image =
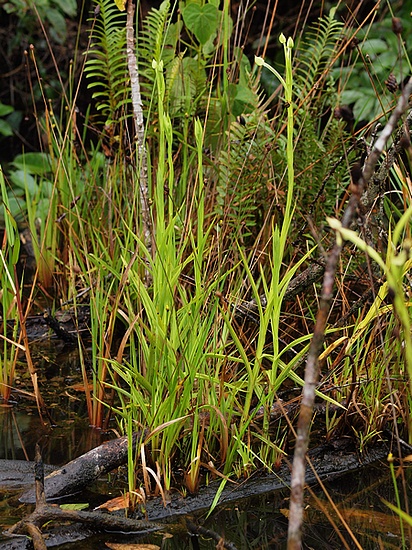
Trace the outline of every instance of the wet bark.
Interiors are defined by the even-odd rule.
[[[341,440],[332,441],[311,450],[308,454],[312,467],[306,465],[305,475],[307,484],[317,484],[319,479],[326,479],[331,480],[350,472],[358,470],[375,462],[386,458],[390,449],[389,445],[383,442],[379,442],[369,449],[363,456],[359,455],[356,442],[346,438]],[[263,475],[238,483],[232,482],[225,487],[220,498],[218,505],[225,505],[240,499],[252,497],[257,495],[290,488],[291,476],[291,469],[289,461],[287,457],[275,475]],[[185,497],[173,497],[166,508],[161,499],[149,499],[144,506],[150,520],[168,519],[179,516],[210,508],[220,485],[221,481],[214,481],[206,487],[202,488],[198,495],[189,495]],[[94,463],[94,467],[101,471],[105,470],[108,464],[107,458],[102,450],[103,445],[93,450],[99,452],[94,455],[87,453],[45,478],[46,495],[54,494],[53,499],[61,498],[73,491],[73,484],[77,484],[79,490],[86,487],[83,464],[91,456],[99,456],[102,464]],[[34,502],[35,494],[34,489],[26,492],[19,499],[24,502]],[[408,455],[412,452],[411,447],[405,443],[401,442]],[[67,479],[66,468],[70,471],[70,483],[65,485]],[[118,456],[120,461],[122,455],[125,464],[128,458],[122,452]],[[95,476],[89,476],[90,484],[95,480]],[[119,444],[123,447],[125,437]],[[53,493],[55,488],[59,496]]]
[[[46,498],[48,501],[72,494],[80,493],[84,488],[89,486],[101,476],[126,463],[127,459],[128,439],[126,435],[115,440],[109,441],[95,448],[70,462],[61,468],[56,470],[47,476],[44,481],[44,490]],[[27,503],[31,503],[35,502],[35,493],[32,488],[24,493],[20,498],[21,502]],[[140,431],[133,434],[133,445],[144,437],[145,432]]]
[[[48,505],[46,501],[45,489],[44,467],[38,444],[36,446],[36,458],[34,471],[35,475],[35,489],[36,507],[33,513],[29,515],[11,527],[6,533],[10,535],[21,534],[26,534],[31,537],[34,550],[46,550],[47,548],[41,529],[43,525],[53,521],[68,522],[86,524],[98,530],[119,531],[123,533],[146,533],[161,530],[162,526],[151,522],[126,518],[125,517],[93,511],[88,512],[68,510]],[[70,464],[77,462],[77,466],[68,468],[73,470],[72,475],[78,467],[81,481],[84,479],[84,459],[90,461],[91,455],[95,460],[96,454],[87,453]],[[103,453],[106,459],[97,465],[96,471],[103,469],[109,462],[113,462],[115,454],[121,457],[121,453],[112,445],[109,453]],[[119,447],[123,448],[123,441]],[[73,474],[70,479],[73,483]],[[58,477],[59,472],[55,472]],[[68,481],[63,477],[63,481]]]
[[[214,501],[221,482],[217,480],[201,490],[198,495],[182,497],[174,496],[165,508],[162,498],[149,499],[145,504],[144,518],[138,514],[132,519],[110,513],[63,510],[55,505],[51,506],[45,502],[43,486],[42,466],[38,459],[35,467],[36,487],[36,508],[34,512],[10,528],[7,534],[29,534],[33,541],[35,550],[44,550],[42,528],[47,522],[83,524],[91,528],[90,534],[104,530],[141,534],[161,530],[165,521],[168,525],[179,517],[190,515],[186,529],[194,534],[206,535],[213,538],[224,548],[235,548],[232,544],[211,531],[206,531],[190,522],[193,517],[193,513],[209,509]],[[326,443],[308,452],[308,463],[305,474],[307,484],[318,484],[320,479],[330,481],[349,472],[353,472],[386,458],[390,449],[390,444],[379,442],[363,454],[359,454],[356,441],[347,438]],[[291,478],[290,463],[286,459],[276,474],[256,476],[240,483],[230,483],[223,489],[218,506],[234,505],[235,501],[281,490],[289,490]],[[399,439],[402,452],[411,453],[411,447]],[[91,455],[87,453],[72,463],[82,464]],[[66,476],[61,473],[66,467],[55,474],[60,477],[63,485]],[[389,441],[393,438],[392,433],[387,432]],[[100,457],[107,458],[104,453],[99,452]],[[80,468],[80,482],[84,481]],[[75,472],[71,466],[73,482]]]

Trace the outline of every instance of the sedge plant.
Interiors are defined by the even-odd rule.
[[[44,273],[60,271],[61,297],[76,310],[85,298],[90,308],[91,350],[78,341],[90,424],[102,427],[106,410],[116,418],[129,439],[129,494],[138,494],[139,479],[143,479],[146,493],[154,486],[166,495],[175,482],[195,493],[203,479],[219,478],[225,482],[246,476],[260,466],[270,471],[282,458],[287,437],[285,423],[271,433],[273,408],[281,403],[277,397],[286,380],[300,387],[303,383],[299,370],[309,346],[310,331],[281,345],[280,338],[288,285],[316,249],[309,245],[298,260],[292,258],[291,245],[299,186],[295,176],[296,152],[302,122],[296,118],[304,110],[296,106],[299,93],[294,85],[293,40],[280,36],[286,66],[284,77],[258,57],[255,64],[273,72],[281,84],[287,124],[281,122],[277,132],[265,132],[265,139],[278,138],[280,177],[279,221],[266,222],[265,265],[255,269],[256,248],[246,248],[241,219],[234,238],[226,221],[228,188],[220,183],[211,159],[224,157],[240,167],[235,189],[240,199],[253,195],[242,178],[247,156],[234,155],[238,140],[248,153],[265,148],[256,131],[249,143],[248,128],[233,120],[237,114],[233,97],[244,98],[249,111],[258,93],[247,87],[253,76],[248,75],[247,64],[238,56],[242,85],[229,82],[231,21],[228,1],[222,11],[210,2],[207,30],[198,25],[199,4],[187,2],[182,17],[190,42],[185,53],[177,52],[179,27],[171,24],[170,5],[164,2],[153,16],[140,46],[149,52],[139,65],[144,68],[143,91],[146,122],[147,171],[153,232],[150,245],[142,235],[139,189],[140,161],[129,136],[125,43],[113,3],[106,0],[98,3],[109,15],[99,28],[100,39],[114,34],[113,42],[106,40],[107,51],[113,46],[114,62],[108,69],[119,79],[112,85],[104,76],[104,56],[91,49],[96,58],[89,66],[91,79],[101,77],[108,87],[97,82],[91,84],[105,96],[120,99],[103,112],[106,122],[104,139],[86,153],[85,134],[80,138],[73,116],[72,96],[64,106],[60,120],[48,110],[45,125],[53,178],[36,180],[37,204],[46,196],[51,205],[40,228],[37,262],[45,261]],[[351,339],[344,333],[349,352],[370,345],[368,327],[383,311],[388,286],[382,285],[374,308],[356,323]],[[256,306],[258,324],[255,340],[246,342],[235,312],[246,281]],[[388,257],[384,263],[389,283],[398,293],[408,265],[405,246],[402,257]],[[406,335],[409,329],[408,307],[399,301],[394,305]],[[328,394],[323,389],[316,392],[319,398],[339,406],[347,392]],[[32,202],[27,215],[33,236],[38,231],[36,205]],[[219,82],[207,80],[207,74],[219,73],[214,58],[221,50],[223,70]],[[364,386],[364,398],[372,404],[383,387]],[[263,125],[266,121],[256,102],[256,112],[245,116]],[[345,379],[351,378],[351,363],[347,360],[341,372]],[[2,280],[10,284],[11,263],[2,273]],[[236,124],[242,127],[241,141],[230,131]],[[411,344],[405,342],[405,353],[412,359]],[[395,248],[400,242],[399,231],[394,233]],[[371,423],[365,438],[375,432]],[[362,377],[369,366],[361,363]],[[113,23],[110,33],[103,25]],[[93,126],[93,120],[86,119],[86,126]]]
[[[170,118],[163,110],[164,80],[162,63],[154,62],[159,103],[158,161],[154,194],[155,221],[154,250],[150,253],[136,234],[130,233],[135,241],[134,250],[140,250],[139,255],[125,249],[122,253],[123,268],[127,271],[128,284],[123,289],[122,304],[123,315],[130,325],[128,359],[111,361],[111,369],[120,382],[115,386],[124,405],[116,412],[135,427],[146,426],[154,433],[146,445],[146,452],[150,452],[152,462],[158,465],[161,479],[166,491],[170,489],[173,477],[173,457],[180,456],[185,465],[184,481],[189,491],[195,491],[200,483],[200,468],[206,448],[210,459],[219,467],[226,457],[228,442],[228,424],[233,413],[235,394],[231,396],[226,407],[222,407],[223,398],[219,380],[221,365],[213,366],[212,358],[216,349],[222,348],[229,331],[223,331],[218,308],[219,299],[217,294],[229,273],[206,281],[207,272],[204,266],[209,231],[204,229],[204,186],[201,166],[203,142],[203,127],[199,120],[195,121],[194,132],[199,167],[196,172],[187,170],[197,178],[191,205],[198,215],[196,227],[190,218],[184,219],[181,212],[175,212],[173,201],[164,195],[164,182],[168,180],[170,188],[174,185],[172,138]],[[194,283],[188,289],[184,283],[186,272],[190,273]],[[144,275],[147,268],[153,286],[147,289]],[[161,432],[155,431],[160,424],[165,426]]]
[[[7,402],[10,397],[14,379],[14,374],[20,345],[17,341],[18,337],[19,318],[18,314],[16,296],[17,291],[15,281],[15,267],[19,258],[20,241],[16,223],[10,212],[9,200],[5,183],[3,172],[0,166],[0,186],[3,205],[4,210],[5,228],[2,245],[0,251],[1,308],[2,340],[1,375],[0,394],[3,400]]]

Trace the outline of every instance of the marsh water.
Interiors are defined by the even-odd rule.
[[[34,444],[40,443],[44,463],[52,465],[62,465],[98,445],[109,437],[108,432],[103,433],[90,427],[87,421],[87,413],[80,381],[77,353],[53,340],[36,349],[34,354],[41,384],[41,390],[49,408],[53,424],[42,422],[38,414],[35,401],[27,391],[26,374],[16,375],[13,402],[0,407],[0,458],[19,462],[34,459]],[[97,534],[77,525],[52,530],[46,544],[59,550],[95,550],[108,547],[105,543],[152,545],[165,549],[211,549],[224,547],[211,535],[221,536],[233,549],[286,549],[289,490],[284,489],[238,500],[217,508],[208,518],[207,510],[195,511],[189,515],[189,520],[209,531],[195,536],[189,534],[186,524],[187,515],[177,517],[167,523],[163,531],[140,536],[112,533]],[[410,547],[407,525],[401,526],[399,519],[383,501],[396,502],[394,487],[387,461],[383,459],[370,466],[324,483],[324,489],[316,485],[306,493],[304,544],[306,548],[321,549],[362,548],[366,549],[395,548]],[[92,509],[126,490],[125,473],[120,470],[103,479],[88,491],[70,499],[70,503],[85,503]],[[17,483],[0,488],[0,521],[1,531],[11,526],[33,508],[18,501],[22,486]],[[0,550],[29,548],[21,537],[13,539],[0,537]],[[401,503],[405,509],[404,488],[411,495],[412,472],[404,470],[406,478],[402,487],[400,475],[398,481]]]

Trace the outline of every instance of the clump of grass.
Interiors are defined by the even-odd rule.
[[[10,209],[9,200],[2,170],[0,166],[0,186],[5,215],[5,228],[2,245],[0,251],[0,266],[1,298],[2,310],[1,315],[2,333],[1,381],[0,386],[0,394],[3,400],[7,402],[10,398],[14,377],[19,348],[18,337],[19,318],[16,297],[17,291],[15,282],[15,267],[19,257],[20,241],[15,221],[11,214]],[[10,326],[7,321],[11,321]]]
[[[287,303],[288,285],[331,240],[322,228],[325,213],[330,215],[346,201],[345,187],[355,149],[336,152],[352,138],[329,110],[337,95],[334,82],[325,80],[337,54],[335,37],[342,29],[329,14],[321,26],[327,48],[318,54],[322,62],[307,90],[297,76],[292,41],[281,38],[286,67],[274,73],[283,90],[270,106],[277,115],[272,119],[259,95],[259,70],[252,68],[237,49],[232,53],[237,70],[231,71],[230,18],[227,4],[215,13],[222,23],[210,41],[196,42],[197,25],[187,29],[190,40],[185,53],[179,51],[178,27],[173,25],[171,8],[165,3],[151,18],[140,47],[156,55],[142,61],[147,163],[149,238],[141,220],[141,153],[131,137],[126,65],[120,58],[119,77],[125,88],[108,114],[101,141],[91,146],[75,124],[75,94],[65,98],[57,117],[47,101],[43,127],[48,139],[49,174],[36,178],[37,202],[30,202],[27,188],[27,220],[32,233],[38,269],[35,279],[56,290],[55,308],[61,302],[76,309],[85,299],[90,307],[91,348],[78,344],[90,424],[102,428],[112,415],[131,441],[143,429],[136,451],[129,447],[129,490],[137,504],[140,482],[146,494],[158,490],[164,495],[175,485],[195,493],[202,482],[221,477],[224,483],[247,476],[259,467],[272,472],[293,440],[290,419],[274,420],[275,414],[303,385],[302,364],[307,353],[318,302],[316,282]],[[354,258],[341,270],[349,272],[369,254],[384,276],[372,301],[340,328],[331,324],[351,307],[344,292],[345,274],[341,274],[342,304],[337,303],[320,360],[328,366],[315,393],[320,400],[348,409],[344,421],[333,415],[326,418],[326,435],[345,431],[357,436],[362,452],[382,431],[390,409],[394,425],[401,415],[410,429],[410,381],[412,373],[409,303],[404,300],[403,285],[410,272],[408,240],[410,221],[409,194],[401,181],[399,194],[407,207],[396,209],[400,221],[390,236],[385,260],[355,233],[333,226],[356,247],[346,253]],[[3,318],[25,319],[18,301],[14,268],[19,238],[11,216],[2,250]],[[17,324],[3,344],[9,360],[3,371],[3,387],[12,385],[18,339]],[[239,304],[253,305],[253,323],[239,317]],[[312,233],[301,234],[308,203]],[[304,67],[312,67],[310,52],[298,52]],[[320,115],[326,105],[328,131],[321,130]],[[48,209],[39,217],[39,201],[48,199]],[[402,334],[403,348],[395,337],[397,329]],[[259,187],[250,176],[259,171]],[[391,305],[388,296],[393,290],[396,297]],[[93,118],[87,118],[84,124],[94,126]],[[264,192],[260,183],[268,175]],[[234,212],[244,218],[234,221]]]

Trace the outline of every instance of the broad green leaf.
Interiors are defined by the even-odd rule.
[[[76,0],[55,0],[55,5],[59,7],[63,13],[64,13],[70,17],[75,17],[77,13],[77,4]]]
[[[6,121],[2,120],[0,120],[0,135],[6,136],[10,136],[13,135],[12,127]]]
[[[165,40],[164,41],[164,45],[173,46],[175,49],[175,47],[177,43],[180,38],[181,33],[183,24],[182,21],[180,21],[175,23],[171,23],[166,30]],[[165,52],[163,52],[164,56]]]
[[[231,111],[234,116],[238,116],[246,112],[250,112],[255,109],[256,97],[250,88],[239,84],[230,84],[228,89],[229,95],[231,101],[232,107]]]
[[[13,218],[17,221],[21,221],[24,219],[27,208],[26,207],[26,202],[23,197],[13,196],[9,195],[9,206],[10,212]]]
[[[6,105],[0,102],[0,117],[5,116],[9,114],[14,111],[14,108],[11,106],[10,105]]]
[[[22,221],[24,218],[24,214],[27,209],[25,199],[15,196],[8,195],[8,208],[6,211],[3,204],[0,205],[0,223],[3,227],[5,225],[6,213],[12,216],[12,218],[18,222]]]
[[[5,226],[8,241],[11,247],[14,247],[18,240],[17,233],[17,225],[14,218],[13,214],[10,209],[10,203],[3,174],[2,168],[0,166],[0,187],[2,203],[3,203]]]
[[[51,167],[50,158],[48,154],[42,153],[27,153],[16,156],[12,163],[16,168],[23,170],[31,174],[38,175],[43,175],[46,173],[51,171]]]
[[[61,12],[56,9],[49,9],[45,14],[45,16],[51,24],[51,30],[53,30],[56,38],[59,42],[63,42],[65,39],[67,34],[67,30],[66,21],[64,17]]]
[[[114,0],[115,5],[117,6],[120,11],[124,11],[125,10],[126,0]]]
[[[362,53],[366,55],[374,56],[387,50],[388,46],[385,40],[378,38],[374,39],[369,39],[361,45]]]
[[[87,503],[74,503],[72,504],[64,504],[60,505],[60,508],[64,510],[72,510],[76,511],[83,510],[89,507],[89,504]]]
[[[39,189],[34,177],[26,171],[22,170],[17,170],[10,173],[9,177],[13,184],[21,189],[25,190],[27,189],[30,196],[36,195]]]
[[[209,4],[202,6],[196,4],[190,3],[183,10],[182,14],[184,22],[189,31],[193,33],[199,42],[204,45],[208,40],[216,31],[219,20],[219,11],[216,6]]]
[[[48,198],[42,198],[38,203],[36,209],[36,218],[40,219],[42,221],[40,222],[45,222],[49,213],[50,209],[50,199]]]

